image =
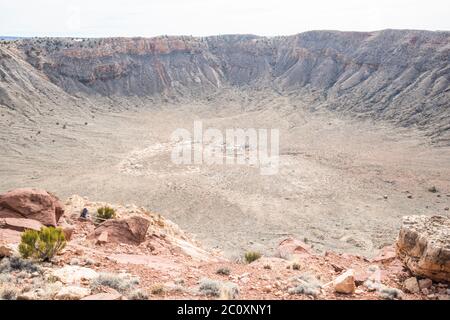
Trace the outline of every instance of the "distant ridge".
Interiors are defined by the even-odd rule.
[[[239,93],[254,91],[286,96],[294,100],[309,100],[308,107],[313,110],[324,108],[353,116],[389,121],[404,127],[416,126],[429,130],[434,137],[450,134],[450,32],[440,32],[413,30],[383,30],[371,32],[311,31],[290,36],[264,37],[249,35],[227,35],[204,37],[180,36],[163,36],[151,38],[103,38],[89,39],[67,38],[31,38],[15,41],[11,48],[0,45],[0,55],[6,58],[0,61],[0,104],[16,110],[23,109],[24,103],[48,98],[51,91],[58,90],[57,96],[65,95],[81,98],[106,97],[116,99],[145,98],[154,101],[194,101],[206,99],[230,89]],[[33,103],[27,110],[38,107]],[[15,94],[13,88],[22,95]]]

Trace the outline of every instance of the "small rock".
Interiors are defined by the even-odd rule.
[[[122,300],[122,295],[118,293],[114,294],[115,293],[99,293],[97,294],[88,296],[81,299],[82,300],[111,300],[109,301],[116,300]]]
[[[104,231],[98,236],[97,240],[97,244],[106,244],[108,241],[108,231]]]
[[[55,299],[58,300],[79,300],[85,297],[90,295],[91,293],[90,289],[80,287],[76,286],[68,286],[64,287],[56,294]]]
[[[413,294],[421,292],[420,291],[419,284],[417,280],[417,278],[413,277],[406,279],[403,285],[406,292],[413,293]]]
[[[270,293],[272,290],[272,286],[270,285],[268,285],[263,288],[263,292],[268,293]]]
[[[344,273],[336,278],[333,282],[335,292],[347,294],[353,294],[355,291],[356,286],[355,285],[354,274],[354,270],[350,269]]]
[[[37,296],[34,292],[30,291],[26,292],[25,292],[18,295],[16,299],[19,300],[37,300]]]
[[[67,241],[71,240],[73,233],[75,229],[75,227],[66,223],[62,224],[60,226],[62,229],[65,236],[65,238]]]
[[[419,287],[421,289],[427,289],[431,288],[432,284],[432,280],[430,279],[422,279],[418,281]]]
[[[13,255],[13,250],[10,246],[5,244],[6,245],[0,245],[0,258],[7,257],[9,257]]]

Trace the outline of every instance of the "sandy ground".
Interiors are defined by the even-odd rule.
[[[134,203],[160,213],[194,235],[207,246],[221,248],[231,257],[250,249],[270,252],[280,238],[291,235],[305,241],[318,250],[333,250],[370,256],[381,246],[392,243],[398,232],[402,216],[412,214],[449,215],[450,197],[450,148],[432,146],[422,134],[412,129],[395,129],[388,125],[348,120],[324,113],[301,111],[281,99],[265,106],[243,107],[238,105],[218,106],[195,105],[173,106],[115,113],[96,113],[95,118],[74,112],[69,118],[58,114],[50,117],[45,115],[31,124],[11,121],[9,115],[1,118],[0,140],[0,193],[18,187],[39,187],[54,192],[62,199],[77,194],[99,201],[123,204]],[[192,132],[194,120],[202,120],[205,127],[226,128],[280,128],[280,169],[278,175],[262,176],[258,168],[247,166],[200,165],[184,166],[175,165],[170,160],[170,134],[177,128],[185,128]],[[430,186],[437,186],[438,194],[427,191]]]

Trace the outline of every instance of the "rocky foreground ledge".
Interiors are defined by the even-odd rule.
[[[450,222],[447,217],[406,216],[396,245],[383,248],[377,257],[370,260],[364,257],[328,252],[318,255],[298,239],[288,238],[282,241],[273,256],[260,258],[251,263],[228,261],[219,253],[205,249],[170,221],[145,209],[132,205],[122,206],[90,201],[86,198],[73,196],[63,205],[57,197],[43,190],[19,189],[0,195],[0,299],[118,300],[129,299],[374,299],[449,299],[450,268],[449,239]],[[27,229],[38,230],[43,226],[58,226],[62,228],[68,242],[66,248],[50,263],[40,263],[20,258],[17,249],[22,232]],[[115,219],[99,223],[92,219],[80,219],[80,213],[86,207],[91,213],[106,205],[114,208],[118,214]]]

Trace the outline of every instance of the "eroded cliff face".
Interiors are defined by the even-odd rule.
[[[313,31],[292,36],[268,38],[249,35],[232,35],[201,38],[185,37],[84,39],[29,39],[6,43],[0,46],[3,54],[14,55],[22,59],[22,68],[35,68],[26,74],[42,77],[71,96],[136,97],[153,97],[203,99],[212,94],[230,89],[245,90],[268,90],[293,98],[310,95],[315,97],[313,108],[323,107],[357,116],[364,116],[392,121],[403,126],[417,125],[430,130],[436,136],[447,134],[450,127],[450,112],[448,106],[450,99],[450,32],[439,32],[386,30],[366,33],[323,31]],[[18,80],[12,76],[5,58],[1,58],[0,75],[4,75],[0,87],[4,97],[1,103],[6,106],[14,104],[13,90],[5,90],[5,83],[17,85]]]

